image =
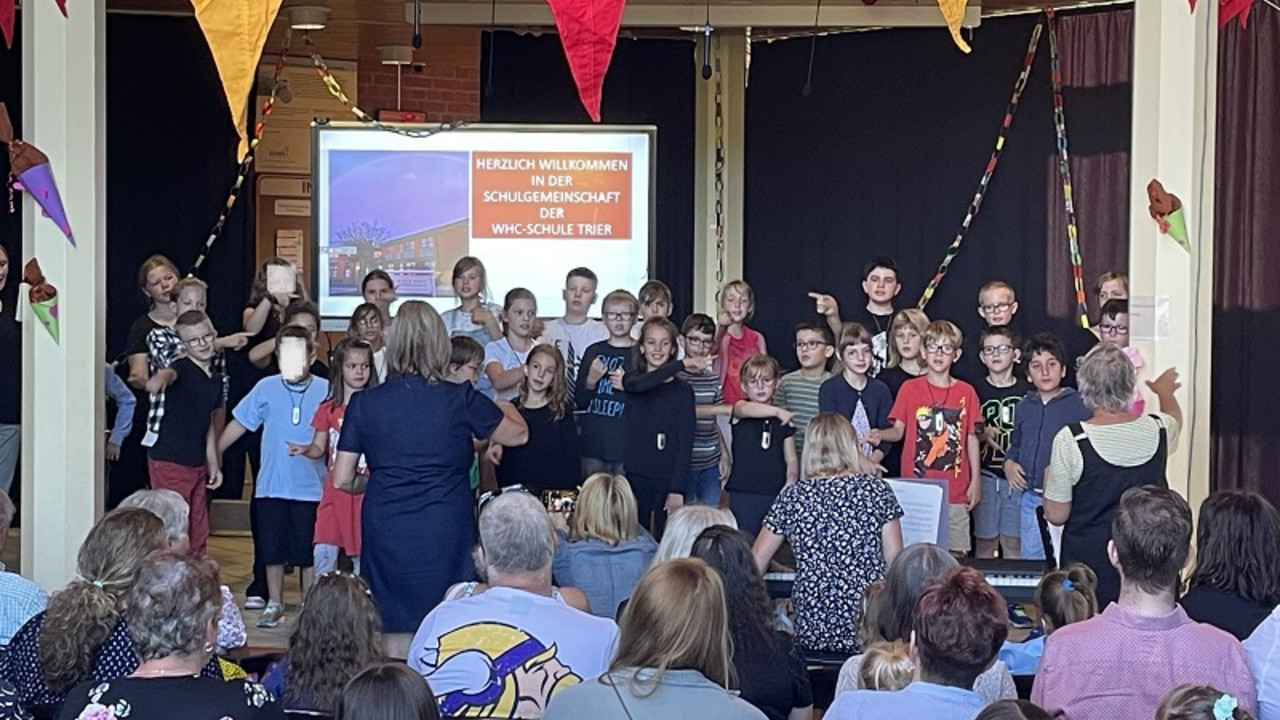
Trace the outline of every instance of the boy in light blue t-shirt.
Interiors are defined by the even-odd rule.
[[[306,328],[286,325],[277,336],[277,353],[283,373],[263,378],[233,410],[233,419],[223,432],[218,445],[219,453],[223,452],[246,432],[262,428],[261,461],[254,488],[257,521],[254,531],[255,552],[266,570],[269,600],[257,624],[261,627],[277,627],[283,614],[282,596],[285,565],[300,567],[301,593],[305,597],[313,579],[313,557],[312,546],[317,508],[321,497],[326,468],[323,462],[290,452],[288,442],[303,447],[309,446],[314,436],[311,420],[328,393],[328,381],[310,374],[310,365],[315,359],[314,342]]]

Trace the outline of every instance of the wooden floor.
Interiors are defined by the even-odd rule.
[[[211,536],[208,543],[208,553],[220,566],[222,583],[229,586],[242,610],[248,633],[248,645],[257,648],[286,648],[299,607],[300,597],[298,576],[296,572],[285,577],[285,598],[286,612],[279,627],[269,629],[256,627],[256,622],[261,611],[243,611],[244,591],[252,577],[252,542],[246,533],[224,533]],[[8,539],[0,558],[9,570],[20,572],[20,543],[19,530],[10,530]]]

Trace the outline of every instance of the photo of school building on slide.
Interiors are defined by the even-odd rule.
[[[360,281],[369,271],[379,268],[388,271],[401,294],[422,297],[451,297],[450,275],[454,262],[468,254],[470,235],[468,211],[468,152],[429,152],[339,151],[331,154],[329,177],[329,221],[327,237],[319,239],[327,254],[330,295],[343,296],[360,295]]]

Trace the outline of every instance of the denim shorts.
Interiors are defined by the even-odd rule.
[[[984,469],[981,473],[981,500],[973,510],[974,534],[976,538],[987,540],[995,539],[999,536],[1021,538],[1021,503],[1023,491],[1014,489],[1006,479],[995,473]]]

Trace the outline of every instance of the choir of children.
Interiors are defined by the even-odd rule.
[[[978,312],[988,325],[969,346],[955,324],[892,305],[901,287],[893,259],[876,257],[864,268],[862,288],[868,299],[854,322],[843,323],[834,297],[812,292],[818,317],[795,326],[793,346],[798,369],[786,374],[768,351],[764,335],[749,326],[757,296],[742,279],[724,285],[715,316],[692,312],[673,325],[671,290],[658,280],[605,294],[598,319],[589,315],[597,300],[597,276],[585,266],[567,271],[564,316],[540,321],[533,293],[521,287],[508,291],[501,306],[492,303],[482,260],[465,256],[453,267],[452,284],[459,305],[441,315],[453,341],[448,380],[474,383],[485,395],[515,401],[530,429],[528,445],[505,449],[477,444],[478,483],[538,490],[572,490],[592,473],[626,474],[636,495],[640,523],[660,536],[667,513],[682,504],[728,505],[745,531],[788,532],[766,519],[781,491],[804,479],[805,432],[818,413],[833,413],[849,425],[860,461],[833,470],[944,480],[948,487],[948,545],[952,553],[985,556],[1043,557],[1042,522],[1036,515],[1049,440],[1059,428],[1085,414],[1072,388],[1062,386],[1071,366],[1061,341],[1041,332],[1024,345],[1011,325],[1019,306],[1012,285],[990,281],[978,292]],[[267,570],[270,599],[260,625],[278,623],[284,565],[325,572],[338,566],[340,552],[359,565],[360,497],[334,490],[325,478],[350,396],[387,379],[382,335],[393,321],[394,283],[390,275],[375,269],[361,283],[365,302],[351,316],[347,334],[328,358],[335,382],[324,381],[325,365],[312,362],[320,336],[318,313],[299,290],[268,292],[264,278],[278,258],[267,262],[245,314],[244,331],[219,338],[204,311],[206,287],[196,279],[177,281],[171,263],[152,257],[140,278],[154,309],[147,328],[148,368],[131,362],[131,382],[152,394],[147,439],[152,484],[177,490],[189,501],[192,548],[202,548],[208,533],[205,491],[220,484],[220,453],[246,432],[264,429],[255,492],[255,540]],[[241,349],[251,335],[258,341],[248,354],[255,365],[275,370],[234,407],[225,430],[220,427],[227,407],[225,350]],[[1123,274],[1107,273],[1099,282],[1101,341],[1128,346],[1127,283]],[[968,352],[986,373],[955,376]]]

